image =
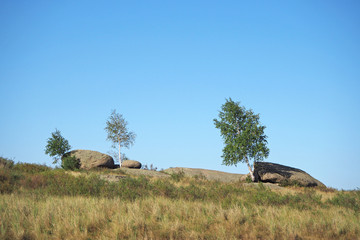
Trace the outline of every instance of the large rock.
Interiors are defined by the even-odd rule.
[[[133,160],[125,160],[124,162],[123,160],[121,167],[126,168],[131,168],[140,169],[142,165],[140,162]]]
[[[280,183],[288,182],[289,183],[296,183],[302,186],[310,187],[313,186],[325,186],[325,185],[305,172],[299,169],[294,168],[278,164],[267,162],[256,162],[255,167],[254,173],[258,176],[261,182]]]
[[[81,164],[80,168],[83,169],[88,169],[100,167],[104,167],[113,169],[114,167],[114,161],[112,157],[106,154],[101,153],[96,151],[86,150],[74,150],[64,154],[64,156],[62,157],[69,156],[74,156],[78,159],[79,159]]]

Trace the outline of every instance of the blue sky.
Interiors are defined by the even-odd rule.
[[[176,167],[204,168],[237,173],[247,173],[247,167],[241,164],[236,167],[223,166],[221,159],[223,144],[219,131],[214,126],[213,121],[225,100],[229,97],[260,114],[261,123],[266,125],[270,151],[269,161],[303,169],[328,186],[340,189],[355,189],[360,187],[359,135],[360,131],[360,1],[56,1],[1,1],[0,4],[0,136],[0,155],[24,162],[51,164],[52,159],[43,152],[48,139],[56,127],[75,149],[89,149],[107,153],[112,145],[106,141],[105,123],[113,108],[129,121],[129,129],[137,134],[136,144],[125,152],[129,158],[161,168]]]

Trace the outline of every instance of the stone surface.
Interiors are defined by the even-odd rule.
[[[174,168],[170,168],[163,171],[170,174],[172,174],[182,172],[184,172],[185,176],[190,177],[194,177],[196,176],[200,178],[204,178],[208,180],[214,180],[222,182],[228,182],[245,181],[245,180],[247,176],[246,174],[240,174],[228,173],[219,171],[203,169],[189,168],[176,167]]]
[[[278,183],[282,183],[286,182],[291,183],[296,183],[302,186],[310,187],[315,186],[325,186],[325,185],[302,170],[295,168],[278,164],[267,162],[256,162],[254,173],[259,177],[260,182]]]
[[[124,162],[123,160],[121,167],[124,168],[131,168],[140,169],[142,165],[140,162],[133,160],[125,160]]]
[[[81,164],[80,168],[83,169],[88,169],[100,167],[104,167],[113,169],[114,167],[114,161],[112,157],[106,154],[101,153],[96,151],[88,150],[73,150],[63,155],[63,157],[68,156],[74,156],[78,159],[80,160],[80,164]]]
[[[165,178],[169,178],[170,176],[171,175],[162,172],[156,171],[147,170],[141,169],[123,168],[118,168],[113,170],[115,172],[119,172],[123,174],[125,174],[129,176],[144,176],[148,177]]]

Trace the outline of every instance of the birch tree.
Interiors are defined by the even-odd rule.
[[[129,148],[132,144],[133,146],[136,136],[136,134],[132,132],[127,129],[128,122],[125,120],[121,114],[116,113],[116,110],[113,110],[106,123],[106,125],[105,129],[107,133],[107,140],[111,141],[113,143],[113,147],[118,149],[119,164],[121,168],[122,159],[121,156],[122,156],[121,151],[122,147],[124,147]]]
[[[237,166],[238,162],[246,163],[250,173],[251,178],[253,182],[257,180],[254,175],[254,166],[257,161],[263,161],[263,159],[268,157],[269,153],[269,149],[267,147],[267,137],[264,133],[265,126],[261,125],[259,114],[255,114],[251,109],[247,110],[238,102],[234,102],[230,97],[222,106],[219,112],[219,119],[214,119],[215,127],[219,129],[225,145],[223,149],[223,164],[228,166],[233,165]]]
[[[61,157],[68,151],[72,148],[71,147],[67,140],[62,136],[60,131],[56,129],[54,133],[53,131],[51,134],[52,136],[47,140],[47,144],[45,148],[45,153],[49,155],[50,157],[54,157],[53,165],[54,164],[56,164]]]

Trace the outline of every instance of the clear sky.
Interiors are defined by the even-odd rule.
[[[360,187],[360,93],[360,1],[318,1],[320,0],[288,1],[66,1],[21,1],[1,0],[0,8],[0,155],[19,161],[51,165],[52,159],[43,152],[48,138],[56,127],[75,149],[88,149],[108,153],[112,144],[106,141],[105,123],[113,108],[122,114],[129,123],[129,129],[137,134],[136,144],[125,152],[128,157],[159,168],[178,167],[204,168],[237,173],[247,173],[247,167],[241,164],[236,167],[223,166],[221,159],[223,144],[219,131],[214,126],[213,121],[225,100],[229,97],[260,114],[260,121],[265,125],[270,149],[269,161],[302,169],[328,186],[340,189],[355,189]]]

